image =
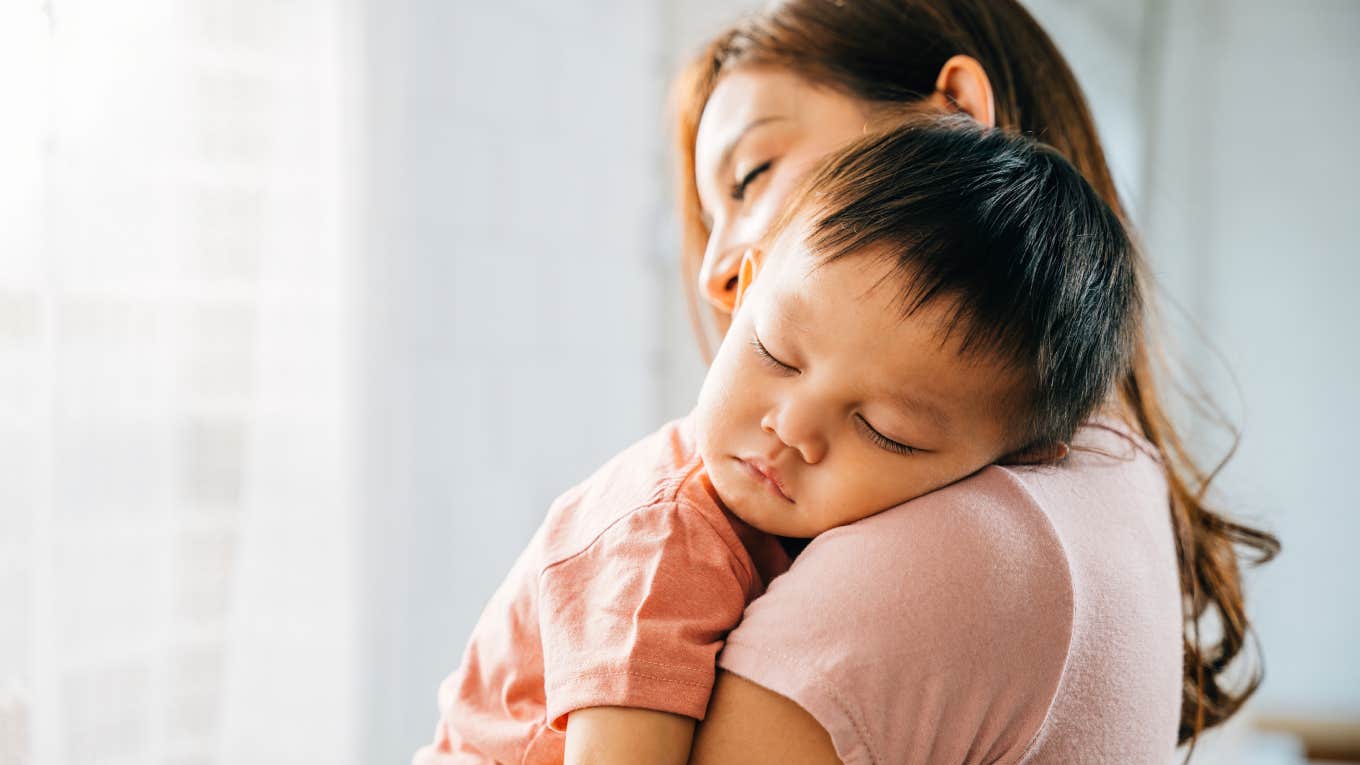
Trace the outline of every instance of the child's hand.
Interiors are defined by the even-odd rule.
[[[640,763],[663,765],[684,765],[688,761],[696,720],[675,714],[635,708],[611,707],[594,707],[571,712],[568,718],[564,765],[633,765]]]

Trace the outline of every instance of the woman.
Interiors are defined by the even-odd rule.
[[[1058,466],[991,468],[942,491],[816,539],[749,609],[720,659],[721,675],[694,747],[694,763],[1167,762],[1176,747],[1231,716],[1260,684],[1259,664],[1239,688],[1219,684],[1229,663],[1242,652],[1249,627],[1241,593],[1237,546],[1266,561],[1279,549],[1272,535],[1227,521],[1200,502],[1212,474],[1197,470],[1163,412],[1148,368],[1153,349],[1145,339],[1106,416],[1087,430],[1083,448]],[[799,176],[829,150],[908,109],[962,110],[984,124],[1036,134],[1071,159],[1116,211],[1123,212],[1084,99],[1062,56],[1032,18],[1011,0],[788,0],[749,18],[715,38],[677,84],[686,281],[693,317],[707,353],[704,317],[726,332],[741,255],[776,214]],[[1219,625],[1213,637],[1199,632],[1200,618],[1210,611]],[[893,576],[866,576],[893,560]]]

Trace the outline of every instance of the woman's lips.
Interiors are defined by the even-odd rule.
[[[737,460],[750,475],[764,485],[773,493],[789,503],[795,503],[782,485],[777,472],[773,467],[757,459],[747,459],[737,458]]]

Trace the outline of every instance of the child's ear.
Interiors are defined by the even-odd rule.
[[[743,253],[739,270],[735,298],[733,308],[733,315],[739,309],[747,292],[759,271],[763,260],[763,254],[759,249],[749,248]]]
[[[999,463],[1005,465],[1021,465],[1040,464],[1057,462],[1065,458],[1070,451],[1067,443],[1059,441],[1033,445],[1011,453],[1002,458]]]

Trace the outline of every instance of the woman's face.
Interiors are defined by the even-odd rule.
[[[701,294],[715,306],[730,314],[735,297],[736,277],[742,253],[762,236],[804,173],[830,152],[865,133],[870,113],[862,102],[832,89],[817,86],[779,67],[740,67],[724,74],[705,106],[696,136],[695,166],[697,190],[710,235],[699,276]]]

